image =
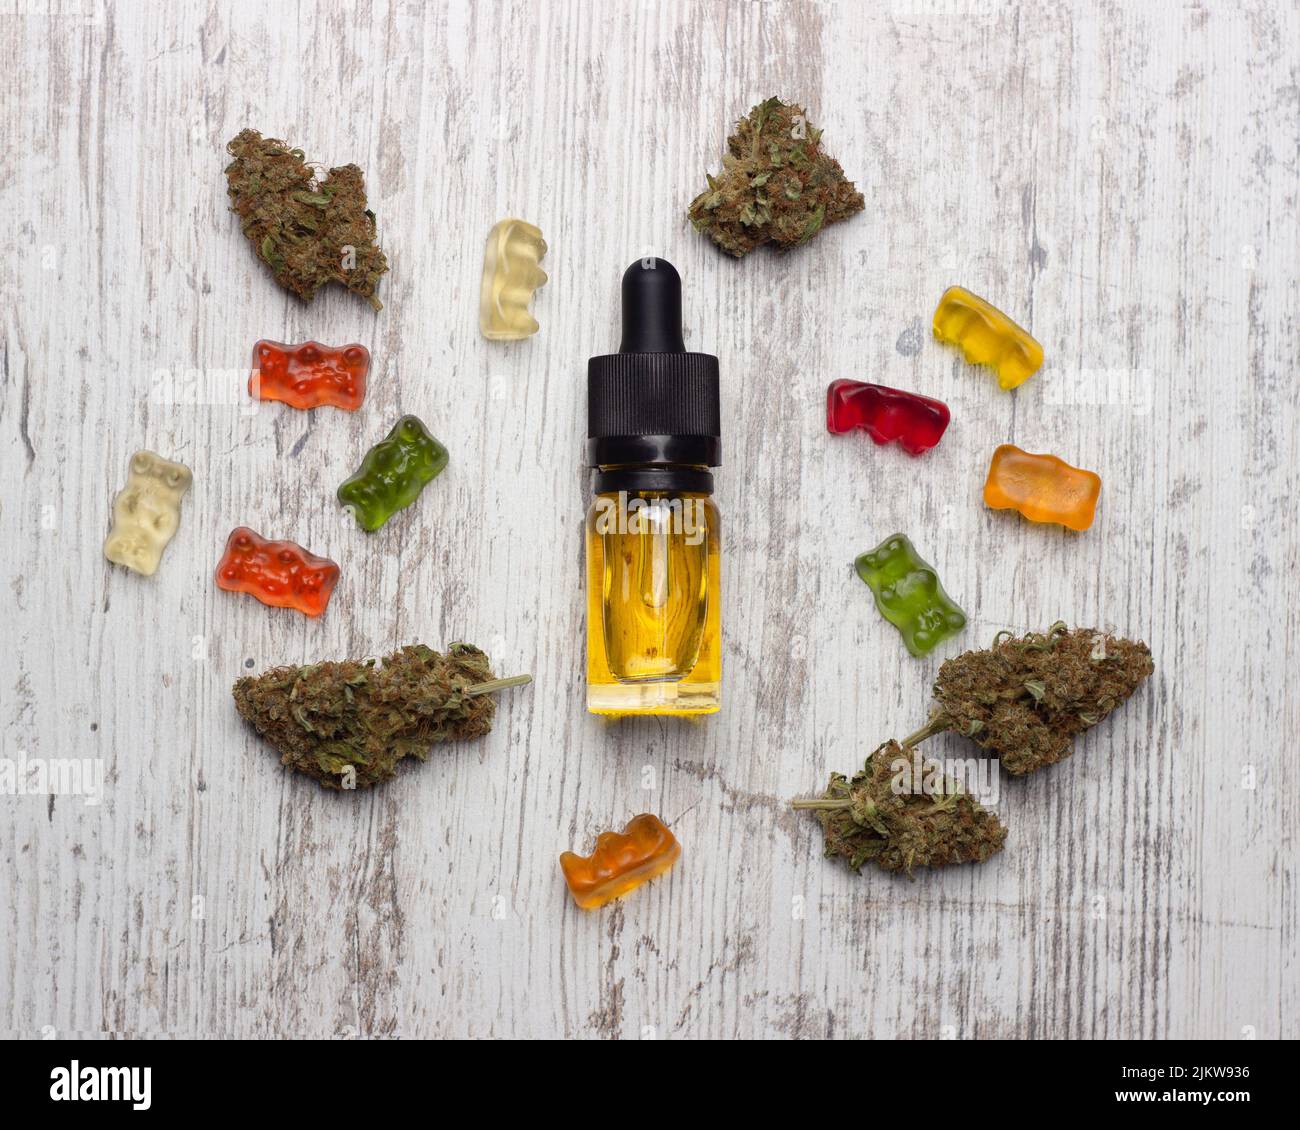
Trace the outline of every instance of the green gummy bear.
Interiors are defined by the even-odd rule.
[[[908,538],[901,533],[890,536],[874,549],[859,556],[854,563],[857,574],[872,590],[878,610],[891,623],[898,628],[910,653],[915,656],[925,655],[940,643],[961,631],[966,626],[966,616],[945,592],[934,569],[919,556]]]
[[[356,472],[339,486],[337,496],[340,502],[350,508],[360,526],[367,531],[376,531],[397,511],[412,504],[425,486],[447,466],[449,453],[416,416],[406,415],[400,418],[385,438],[370,449]]]

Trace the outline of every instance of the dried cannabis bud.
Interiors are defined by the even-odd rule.
[[[226,145],[234,159],[225,171],[232,210],[239,215],[242,229],[258,255],[272,269],[280,285],[309,302],[320,287],[334,281],[369,300],[376,311],[382,307],[375,295],[379,277],[389,269],[384,253],[376,244],[376,215],[368,209],[362,172],[354,163],[329,170],[326,180],[318,183],[302,152],[282,141],[264,138],[255,130],[245,129]]]
[[[754,107],[728,139],[722,174],[717,177],[705,174],[710,188],[692,201],[687,214],[695,228],[706,233],[721,249],[738,258],[770,240],[785,248],[805,243],[825,227],[864,209],[864,197],[846,177],[839,163],[820,149],[822,131],[811,126],[802,107],[772,97]]]
[[[794,809],[816,809],[824,829],[826,857],[844,857],[855,871],[870,860],[886,871],[904,871],[910,876],[914,868],[983,861],[1002,849],[1008,831],[995,814],[984,808],[949,778],[936,793],[898,789],[899,764],[910,761],[902,746],[891,739],[868,756],[864,769],[850,780],[834,772],[821,799],[792,801]]]
[[[491,692],[532,681],[529,674],[494,680],[486,654],[469,644],[453,643],[445,655],[419,644],[403,647],[376,666],[376,660],[329,662],[299,667],[282,667],[240,679],[232,689],[238,711],[281,755],[282,763],[334,789],[366,788],[394,777],[397,762],[409,755],[424,761],[433,743],[482,736],[490,731],[495,707]]]
[[[1008,772],[1019,776],[1068,757],[1074,736],[1095,725],[1125,701],[1154,670],[1150,649],[1146,645],[1091,630],[1068,630],[1063,622],[1056,622],[1044,633],[1032,633],[1017,639],[1000,632],[991,649],[970,651],[942,663],[934,688],[936,705],[926,726],[902,742],[908,748],[945,729],[959,733],[995,752]]]

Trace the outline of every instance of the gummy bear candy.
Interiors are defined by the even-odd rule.
[[[489,340],[519,340],[537,333],[539,325],[529,312],[528,305],[535,291],[549,280],[539,264],[548,249],[541,232],[536,226],[519,219],[504,219],[491,228],[486,247],[480,297],[480,330]]]
[[[353,412],[360,407],[365,397],[370,356],[365,347],[355,343],[338,348],[325,346],[314,341],[292,346],[266,340],[256,342],[253,353],[253,371],[249,380],[249,392],[256,399],[280,401],[299,409],[309,409],[329,404]]]
[[[1073,467],[1054,455],[1028,453],[1013,445],[1003,444],[994,451],[984,490],[984,501],[992,509],[1015,509],[1030,521],[1059,524],[1078,531],[1086,530],[1093,522],[1101,487],[1100,477],[1093,472]]]
[[[1015,389],[1036,372],[1043,363],[1043,348],[1035,339],[1006,315],[981,298],[959,286],[952,286],[945,291],[934,314],[933,331],[936,339],[960,346],[968,363],[988,365],[996,372],[1000,387],[1005,390]]]
[[[842,434],[857,428],[865,430],[878,446],[896,439],[908,454],[916,456],[934,447],[940,440],[950,421],[950,410],[941,401],[885,386],[848,380],[836,380],[829,385],[827,396],[827,429],[833,434]]]
[[[246,527],[238,527],[230,535],[222,558],[215,573],[216,584],[225,591],[249,593],[268,606],[293,608],[311,617],[318,617],[325,611],[340,574],[339,566],[331,560],[311,554],[294,542],[268,540]]]
[[[368,452],[357,472],[343,482],[336,491],[339,501],[351,509],[359,525],[367,531],[377,530],[397,511],[412,504],[425,486],[447,466],[449,454],[446,448],[433,437],[418,417],[407,415],[399,419],[387,436]]]
[[[113,505],[113,525],[104,543],[103,552],[107,559],[148,577],[156,572],[163,551],[174,535],[179,525],[181,500],[192,483],[192,472],[182,464],[169,461],[150,451],[140,450],[131,457],[127,485],[116,495]]]
[[[681,855],[680,844],[659,818],[651,814],[641,814],[626,823],[623,833],[605,832],[598,835],[595,849],[590,857],[581,857],[570,851],[560,854],[560,866],[574,900],[580,908],[593,909],[621,896],[670,869]]]
[[[900,533],[889,537],[873,550],[856,558],[855,568],[859,576],[872,590],[877,608],[888,621],[898,628],[910,653],[915,656],[925,655],[940,643],[961,631],[966,623],[966,616],[944,591],[934,569],[919,556],[908,538]]]

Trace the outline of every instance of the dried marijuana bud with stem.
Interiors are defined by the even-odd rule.
[[[1019,776],[1068,757],[1073,737],[1095,725],[1125,701],[1155,669],[1148,645],[1091,630],[1069,630],[1063,622],[1056,622],[1044,633],[1031,633],[1016,639],[1008,632],[999,633],[990,649],[970,651],[942,663],[933,691],[936,704],[927,725],[902,741],[909,748],[946,729],[963,735],[997,754],[1007,772]]]
[[[318,182],[301,149],[292,148],[284,141],[264,138],[254,129],[244,129],[226,147],[234,159],[225,170],[232,210],[239,215],[242,230],[260,259],[270,267],[281,286],[309,302],[326,283],[335,282],[366,298],[377,311],[382,307],[375,294],[380,276],[389,270],[384,253],[376,244],[376,215],[367,208],[363,173],[354,163],[329,170],[325,180]]]
[[[281,667],[236,681],[232,691],[238,711],[281,755],[282,763],[334,789],[366,788],[394,777],[397,763],[409,755],[424,761],[433,743],[482,736],[490,731],[495,707],[492,692],[530,682],[530,674],[494,679],[486,654],[469,644],[453,643],[445,655],[417,643],[387,656],[379,667],[374,659]]]
[[[786,249],[806,242],[823,228],[864,209],[864,198],[844,173],[839,163],[820,149],[821,131],[810,124],[802,107],[773,97],[755,106],[728,139],[722,172],[716,178],[706,174],[709,188],[694,199],[687,212],[695,229],[706,233],[721,249],[738,258],[769,240]]]
[[[1006,827],[945,777],[943,787],[914,792],[897,784],[914,746],[945,729],[959,733],[994,751],[1009,773],[1020,775],[1068,757],[1074,736],[1095,725],[1125,701],[1154,670],[1147,645],[1083,628],[1071,631],[1060,621],[1046,631],[1012,639],[1009,632],[999,633],[990,649],[970,651],[943,663],[933,689],[936,704],[927,725],[900,743],[893,741],[879,747],[852,781],[834,773],[823,798],[793,801],[794,808],[817,810],[824,826],[827,856],[844,856],[856,870],[867,860],[892,871],[986,859],[1004,846]]]
[[[887,871],[911,873],[915,867],[935,867],[968,862],[982,862],[1002,849],[1008,831],[995,814],[983,807],[950,779],[944,779],[939,789],[918,792],[898,788],[899,763],[908,764],[908,755],[895,740],[882,745],[868,757],[863,770],[850,779],[834,772],[822,798],[792,801],[793,808],[816,810],[824,828],[826,857],[843,857],[855,871],[869,861]]]

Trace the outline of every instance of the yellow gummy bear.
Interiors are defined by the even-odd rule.
[[[489,340],[519,340],[535,334],[540,327],[528,310],[528,305],[535,291],[549,280],[538,264],[548,250],[539,228],[522,220],[510,218],[500,221],[492,228],[487,241],[482,279],[480,309],[480,330]]]
[[[988,365],[996,372],[1000,387],[1005,390],[1015,389],[1036,372],[1043,363],[1043,348],[1030,334],[985,300],[958,285],[944,291],[934,315],[933,332],[937,339],[960,346],[968,363]]]
[[[102,548],[107,559],[147,576],[154,575],[164,550],[179,526],[181,499],[192,483],[192,472],[184,465],[166,460],[151,451],[141,450],[131,457],[127,485],[116,495],[113,506],[113,524]]]

